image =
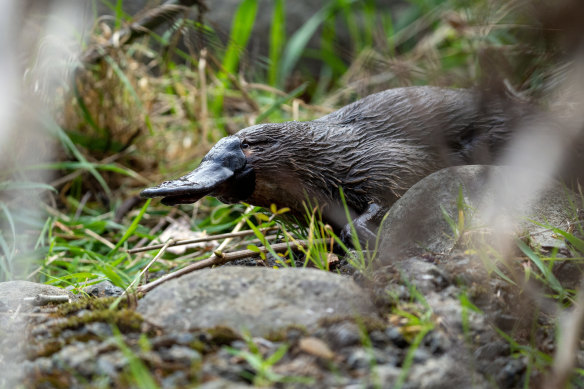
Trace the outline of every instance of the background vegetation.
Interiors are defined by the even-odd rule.
[[[56,64],[33,63],[22,87],[44,102],[48,111],[33,118],[45,130],[43,148],[56,147],[56,156],[31,165],[7,160],[1,175],[0,281],[21,278],[70,287],[106,278],[126,288],[155,253],[129,255],[125,249],[143,245],[156,238],[165,225],[182,218],[193,230],[214,233],[230,231],[243,217],[244,205],[224,205],[209,197],[193,205],[170,208],[140,200],[135,196],[145,186],[190,171],[216,140],[254,123],[314,119],[361,96],[391,87],[428,84],[455,87],[468,87],[481,84],[488,88],[502,88],[522,96],[539,96],[561,76],[562,45],[544,27],[541,10],[530,3],[515,1],[480,1],[476,2],[412,0],[395,7],[378,7],[374,1],[330,0],[291,35],[285,33],[286,13],[284,0],[274,0],[267,56],[251,64],[246,48],[258,10],[258,0],[243,0],[233,18],[231,35],[226,39],[205,22],[204,11],[197,18],[181,18],[130,42],[112,43],[133,18],[123,12],[123,0],[100,1],[113,17],[96,17],[88,40],[83,40],[81,60],[76,58],[61,64],[73,81],[39,89],[37,83],[44,67]],[[200,250],[190,251],[185,255],[166,254],[149,272],[166,271],[211,254]],[[245,217],[250,225],[267,226],[275,222],[255,208]],[[324,267],[330,246],[325,243],[308,263]],[[330,235],[330,231],[316,221],[306,233]],[[50,172],[53,178],[49,183],[38,182],[39,172]],[[339,29],[348,30],[349,41],[338,42]],[[31,204],[38,204],[42,210],[40,219]],[[316,41],[321,49],[309,45]]]
[[[87,38],[80,32],[78,42],[83,49],[69,58],[47,63],[32,58],[21,80],[23,93],[16,113],[43,131],[31,137],[19,132],[10,139],[10,151],[1,156],[0,191],[0,281],[23,279],[68,287],[77,292],[88,284],[107,279],[122,289],[210,256],[216,247],[212,242],[179,252],[167,252],[141,275],[158,251],[131,254],[126,250],[142,247],[157,239],[169,225],[184,225],[189,237],[229,232],[238,224],[253,231],[248,241],[221,247],[224,252],[243,246],[259,252],[258,246],[267,246],[270,255],[260,257],[275,266],[313,266],[327,270],[336,259],[331,247],[339,241],[311,210],[307,210],[307,228],[300,228],[276,220],[272,215],[286,213],[286,209],[263,210],[242,204],[226,205],[208,197],[192,205],[168,207],[136,197],[142,188],[191,171],[214,143],[222,137],[256,123],[314,119],[360,97],[392,87],[418,85],[457,87],[479,86],[494,93],[510,93],[545,104],[552,90],[563,78],[571,51],[579,41],[558,26],[569,26],[573,16],[544,2],[508,1],[409,0],[392,7],[380,7],[375,1],[328,0],[292,34],[286,33],[286,0],[273,0],[270,33],[265,37],[266,55],[252,54],[248,45],[259,9],[257,0],[242,0],[233,18],[231,32],[226,36],[207,23],[202,6],[132,40],[121,34],[137,18],[124,12],[124,0],[92,0],[94,23]],[[518,247],[533,265],[530,275],[549,285],[550,295],[563,306],[571,306],[576,292],[562,288],[552,274],[556,253],[546,256],[523,244]],[[287,241],[306,239],[309,243],[299,256],[274,252],[260,228],[279,225],[277,238]],[[396,310],[395,314],[412,324],[417,345],[432,327],[430,310],[412,313]],[[545,369],[552,363],[551,356],[508,338],[516,354],[528,356],[535,369]],[[584,244],[574,231],[556,231],[570,242],[574,259],[581,260]],[[58,84],[44,82],[44,71],[56,68],[68,77]],[[369,264],[364,254],[348,261],[365,273]],[[449,220],[455,233],[461,233],[464,222]],[[476,309],[465,295],[460,298],[470,312]],[[32,14],[36,20],[50,19],[52,14]],[[33,53],[39,54],[48,42],[42,41]],[[98,15],[98,8],[106,9],[109,17]],[[342,31],[347,32],[347,40],[339,40]],[[33,154],[39,158],[21,158]]]

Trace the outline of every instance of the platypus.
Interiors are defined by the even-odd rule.
[[[510,136],[514,116],[501,99],[485,100],[478,91],[432,87],[404,87],[373,94],[318,119],[304,122],[296,121],[254,125],[222,139],[211,149],[194,171],[182,177],[142,191],[142,197],[163,197],[163,204],[171,205],[194,202],[206,195],[214,196],[226,203],[244,202],[265,207],[275,204],[280,207],[288,207],[302,221],[306,212],[305,204],[318,205],[324,221],[348,239],[351,231],[340,196],[342,189],[360,241],[364,244],[373,242],[379,224],[391,205],[409,188],[422,178],[442,168],[455,165],[492,163]]]

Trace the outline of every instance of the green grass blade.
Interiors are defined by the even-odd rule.
[[[309,41],[316,32],[319,27],[330,15],[334,7],[334,2],[330,2],[322,8],[316,13],[298,30],[294,34],[287,43],[282,59],[279,74],[278,88],[282,88],[287,78],[289,77],[297,63],[301,57]]]
[[[23,181],[5,181],[0,183],[0,191],[23,190],[47,190],[57,192],[55,188],[50,185],[42,183],[37,182]]]
[[[139,213],[128,228],[122,238],[118,242],[112,250],[111,249],[110,255],[117,251],[121,246],[135,231],[139,224],[139,223],[143,216],[151,201],[151,199],[148,199],[142,208]]]
[[[563,295],[565,295],[566,292],[557,279],[553,274],[550,269],[546,266],[538,255],[528,246],[522,240],[517,240],[516,242],[521,251],[534,263],[539,270],[543,276],[549,287],[550,287],[555,291]]]
[[[257,10],[257,0],[243,0],[237,10],[233,20],[230,38],[223,62],[223,66],[226,72],[233,73],[237,71],[237,67],[240,61],[240,55],[242,51],[247,45],[255,21]]]
[[[409,348],[401,368],[401,373],[397,381],[394,386],[395,389],[401,389],[405,383],[411,368],[414,362],[414,358],[415,352],[419,347],[424,338],[433,328],[433,326],[429,324],[422,326],[421,330],[417,333]]]
[[[121,350],[125,357],[129,362],[129,369],[132,377],[135,381],[133,384],[140,388],[149,389],[157,389],[159,387],[147,366],[143,362],[125,343],[121,333],[117,326],[112,326],[112,329],[117,347]]]
[[[576,250],[584,254],[584,240],[583,240],[568,232],[552,226],[548,224],[540,223],[533,220],[529,220],[533,223],[541,227],[547,228],[556,234],[563,236],[569,243],[573,245]]]
[[[123,6],[124,0],[117,0],[115,7],[115,28],[116,30],[121,28],[121,23],[123,19],[124,14],[123,10]]]
[[[286,35],[285,30],[285,19],[284,0],[275,0],[270,34],[270,46],[269,51],[270,65],[268,75],[268,80],[271,86],[277,86],[278,78],[278,74],[283,48],[285,44]]]
[[[356,12],[352,9],[351,4],[354,2],[350,0],[337,0],[337,6],[341,8],[352,41],[353,51],[358,50],[363,48],[363,41],[361,37],[361,33],[355,16]]]
[[[73,81],[73,90],[75,99],[81,111],[81,115],[85,122],[93,129],[102,136],[107,136],[106,131],[99,126],[97,124],[93,118],[86,105],[84,100],[79,91],[77,83]]]
[[[66,133],[57,123],[52,120],[50,120],[45,124],[47,129],[56,135],[66,149],[70,151],[73,155],[94,177],[102,187],[109,198],[111,195],[111,191],[109,187],[103,178],[96,169],[93,164],[89,163],[87,160],[72,141]]]
[[[248,225],[255,235],[266,249],[275,259],[280,258],[277,253],[273,250],[271,246],[267,240],[264,234],[251,222],[247,216],[245,220]]]
[[[346,217],[351,229],[352,241],[354,247],[358,252],[362,252],[362,248],[358,237],[357,232],[351,217],[347,203],[345,198],[343,189],[339,186],[340,195],[341,199],[345,212]]]

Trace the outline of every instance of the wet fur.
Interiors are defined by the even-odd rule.
[[[378,204],[384,213],[407,189],[422,178],[444,167],[463,164],[492,163],[496,155],[510,135],[512,114],[505,109],[506,104],[500,100],[484,101],[477,93],[467,90],[457,90],[428,87],[413,87],[388,90],[367,97],[319,119],[308,122],[287,122],[279,124],[262,124],[242,130],[235,135],[250,147],[244,151],[255,172],[255,192],[245,201],[266,207],[272,203],[289,207],[299,215],[304,213],[303,201],[308,198],[313,205],[316,201],[322,208],[326,218],[337,228],[341,228],[347,222],[340,206],[339,187],[343,188],[349,206],[355,215],[361,215],[372,202]]]

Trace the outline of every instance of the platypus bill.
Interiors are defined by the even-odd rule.
[[[298,220],[304,220],[305,202],[320,207],[324,221],[347,237],[350,230],[340,198],[340,190],[342,186],[359,239],[365,244],[373,242],[380,222],[389,208],[405,191],[422,178],[445,167],[466,164],[490,164],[510,136],[513,116],[506,102],[499,100],[486,104],[475,91],[425,87],[409,87],[388,90],[368,96],[314,121],[254,125],[220,140],[203,159],[199,167],[187,175],[140,192],[142,197],[163,197],[162,204],[171,205],[194,202],[206,195],[211,195],[227,203],[245,202],[266,207],[275,204],[279,207],[289,207]]]

